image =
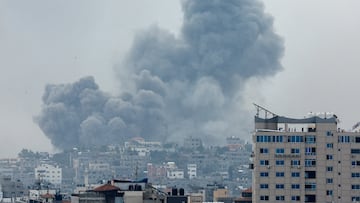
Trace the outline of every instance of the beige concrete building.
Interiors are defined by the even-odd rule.
[[[228,189],[223,188],[219,188],[215,190],[214,189],[213,196],[213,200],[216,202],[218,202],[220,198],[224,198],[229,197],[229,193]]]
[[[354,130],[349,133],[337,128],[338,119],[335,114],[323,114],[311,115],[303,119],[295,119],[278,116],[260,107],[260,110],[265,110],[265,118],[260,118],[259,113],[255,116],[255,131],[253,135],[253,153],[252,157],[253,161],[253,202],[257,203],[262,202],[304,202],[339,203],[360,202],[360,134]]]

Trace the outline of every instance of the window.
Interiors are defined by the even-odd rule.
[[[284,150],[285,152],[284,148],[276,148],[276,154],[284,154]]]
[[[284,165],[285,161],[283,160],[276,160],[276,165]]]
[[[360,201],[360,196],[353,196],[352,199],[353,202],[357,202]]]
[[[288,136],[288,142],[303,142],[303,136],[302,136],[296,135],[298,136]]]
[[[313,179],[316,178],[316,171],[305,171],[305,178],[309,179]]]
[[[332,184],[333,183],[333,179],[331,178],[327,178],[326,181],[327,184]]]
[[[260,188],[263,189],[268,189],[268,184],[260,184]]]
[[[341,143],[349,143],[350,141],[350,136],[339,136],[338,138],[338,142]]]
[[[354,154],[360,154],[360,149],[351,149],[351,153]]]
[[[300,184],[292,184],[291,187],[293,189],[300,189]]]
[[[260,153],[263,154],[267,154],[268,152],[268,148],[260,148]]]
[[[273,142],[283,142],[283,136],[273,136]]]
[[[352,177],[360,178],[360,173],[352,173]]]
[[[360,137],[355,137],[355,143],[360,143]]]
[[[284,184],[276,184],[276,189],[284,189]]]
[[[283,136],[272,136],[264,135],[260,135],[256,137],[256,142],[283,142]]]
[[[276,172],[276,177],[284,177],[284,175],[285,177],[284,172]]]
[[[279,201],[284,201],[285,200],[285,196],[276,196],[276,200]]]
[[[268,177],[269,175],[269,173],[267,172],[260,172],[260,176],[263,177]]]
[[[327,143],[326,147],[329,148],[333,148],[333,143]]]
[[[291,166],[299,166],[300,164],[300,160],[291,160]]]
[[[360,161],[352,161],[352,166],[359,166],[360,165]]]
[[[316,190],[316,183],[305,183],[305,190]]]
[[[300,149],[298,148],[292,148],[291,151],[292,154],[300,154]]]
[[[333,191],[331,190],[326,190],[326,195],[328,196],[332,196],[333,195]]]
[[[268,201],[269,200],[269,196],[260,196],[260,200],[263,200]]]
[[[316,166],[316,160],[314,159],[305,159],[305,167],[312,167]]]
[[[316,155],[316,148],[314,147],[306,147],[305,150],[305,155]]]
[[[300,177],[300,172],[293,172],[291,173],[292,177]]]
[[[333,167],[331,166],[329,166],[326,168],[327,172],[332,172],[333,171]]]
[[[264,166],[265,165],[269,165],[269,161],[267,160],[260,160],[260,165]]]
[[[352,189],[355,190],[359,190],[360,189],[360,185],[358,184],[354,185],[352,185]]]
[[[326,134],[328,136],[333,136],[333,133],[331,131],[327,131]]]
[[[300,196],[292,196],[291,199],[293,201],[300,201]]]
[[[329,160],[333,160],[333,155],[326,155],[326,159]]]
[[[316,195],[305,195],[305,202],[316,202]]]
[[[258,142],[271,142],[271,136],[267,136],[263,135],[261,136],[257,136],[256,142],[257,141]]]
[[[316,137],[312,135],[313,136],[306,136],[305,138],[305,142],[311,144],[312,143],[316,143]]]

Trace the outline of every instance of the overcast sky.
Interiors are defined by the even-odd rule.
[[[28,1],[6,0],[0,2],[0,88],[1,94],[0,117],[0,157],[14,157],[23,148],[52,151],[50,143],[39,128],[33,121],[33,117],[39,114],[41,106],[41,99],[46,83],[64,83],[73,82],[84,76],[93,75],[102,90],[117,94],[120,87],[115,78],[113,67],[121,62],[127,52],[136,33],[155,24],[176,34],[178,33],[183,19],[179,1],[158,0],[154,1],[145,0],[83,1],[52,1],[42,0]],[[255,111],[250,103],[255,102],[278,114],[291,117],[301,117],[310,112],[335,112],[342,122],[342,126],[347,129],[360,120],[357,108],[359,98],[357,89],[360,85],[359,75],[360,55],[360,14],[357,9],[360,8],[360,0],[339,1],[320,0],[316,1],[304,0],[300,1],[272,0],[265,2],[266,11],[273,16],[276,32],[285,39],[285,55],[282,61],[284,70],[273,77],[261,82],[248,83],[249,111]]]

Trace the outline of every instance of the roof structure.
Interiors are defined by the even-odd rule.
[[[312,117],[308,118],[299,119],[289,118],[282,116],[277,116],[267,119],[262,118],[255,116],[255,122],[258,123],[292,123],[296,124],[315,123],[337,123],[338,121],[337,117],[334,114],[332,117],[326,118],[321,118],[317,116]]]
[[[101,186],[100,186],[94,189],[95,192],[104,192],[113,191],[117,191],[121,189],[115,186],[110,184],[106,184]]]

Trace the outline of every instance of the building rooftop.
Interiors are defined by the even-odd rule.
[[[257,116],[255,116],[255,123],[281,123],[298,124],[317,123],[332,123],[337,124],[338,120],[336,115],[332,115],[331,117],[327,117],[323,118],[316,116],[306,118],[298,119],[290,118],[282,116],[275,116],[271,118],[261,118]]]
[[[100,192],[113,191],[117,191],[121,189],[113,185],[109,184],[105,184],[105,185],[100,186],[94,189],[95,192]]]

